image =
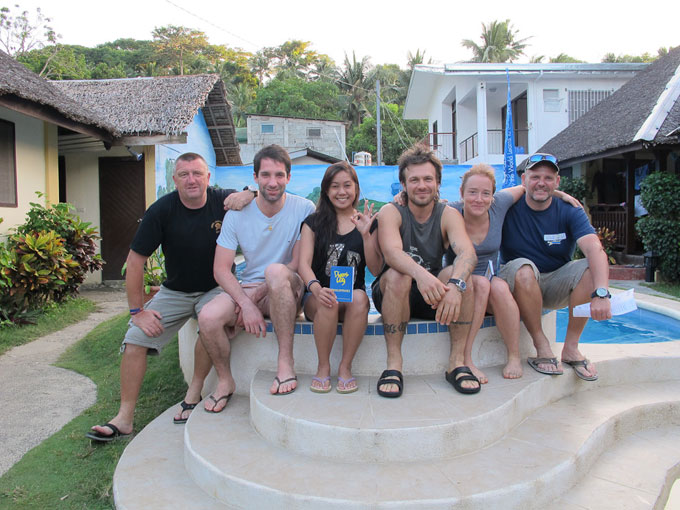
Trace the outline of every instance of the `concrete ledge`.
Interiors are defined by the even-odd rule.
[[[450,351],[450,339],[447,327],[442,327],[431,321],[410,321],[403,343],[404,375],[443,374],[447,368]],[[268,321],[268,335],[264,338],[257,338],[242,331],[232,342],[231,364],[236,384],[236,392],[245,395],[249,393],[252,380],[258,370],[276,371],[278,347],[275,336]],[[371,321],[353,362],[353,375],[379,375],[386,367],[386,350],[380,316],[369,316]],[[472,358],[479,367],[495,366],[506,363],[506,348],[492,318],[487,318],[479,332],[473,347]],[[296,326],[294,349],[297,374],[315,374],[318,360],[311,322],[299,320]],[[194,346],[197,339],[197,321],[191,320],[179,331],[179,349],[180,363],[186,382],[190,381],[193,373]],[[524,358],[535,353],[532,340],[522,324],[520,335],[520,354]],[[556,312],[552,311],[542,315],[543,327],[548,338],[555,339]],[[341,325],[331,353],[331,367],[335,371],[341,358],[342,348]],[[216,385],[216,377],[213,370],[205,382],[203,396],[207,395]],[[552,348],[559,352],[553,341]]]

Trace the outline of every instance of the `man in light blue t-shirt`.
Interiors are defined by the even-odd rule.
[[[528,359],[530,366],[539,372],[552,375],[562,374],[561,364],[554,355],[541,324],[542,308],[556,309],[569,305],[570,317],[561,357],[561,362],[572,366],[578,377],[590,381],[597,380],[597,370],[578,350],[578,343],[588,318],[571,316],[573,307],[590,301],[591,316],[597,321],[611,318],[610,294],[608,290],[608,259],[597,236],[584,211],[559,200],[552,200],[554,191],[559,187],[560,177],[556,158],[548,154],[534,154],[527,159],[521,182],[526,190],[524,199],[520,199],[507,213],[502,234],[500,277],[507,281],[518,305],[521,317],[532,338],[538,355]],[[571,257],[577,244],[587,258],[573,261]]]
[[[307,199],[287,193],[285,189],[291,178],[291,162],[287,152],[279,145],[269,145],[257,153],[254,159],[254,178],[259,187],[257,199],[236,214],[225,214],[215,253],[214,277],[224,291],[204,307],[199,316],[200,337],[214,364],[218,378],[217,388],[204,404],[206,411],[218,413],[224,409],[235,389],[229,361],[230,342],[239,327],[258,337],[266,335],[265,315],[271,318],[279,345],[278,370],[270,392],[281,395],[293,392],[298,385],[294,369],[293,342],[295,318],[299,312],[304,285],[297,272],[300,227],[305,218],[315,210],[314,204]],[[246,267],[242,274],[242,283],[230,272],[239,245],[245,258]]]

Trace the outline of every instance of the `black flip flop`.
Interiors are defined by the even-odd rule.
[[[396,398],[401,396],[403,392],[403,374],[398,370],[388,369],[383,371],[377,383],[377,391],[380,396],[388,398]],[[388,392],[381,389],[381,387],[389,384],[393,384],[398,386],[398,391],[394,392]],[[399,379],[391,379],[388,377],[396,377]]]
[[[468,366],[460,366],[449,372],[445,373],[446,380],[459,392],[465,394],[473,394],[478,393],[481,389],[481,384],[478,378],[474,375]],[[475,388],[466,388],[462,386],[462,381],[473,381],[479,385]],[[466,374],[459,377],[460,374]]]
[[[226,408],[229,401],[233,394],[233,391],[232,393],[224,395],[216,399],[212,393],[208,398],[214,402],[214,406],[212,410],[209,410],[204,407],[205,412],[216,414],[221,412]],[[217,411],[214,410],[217,405],[221,400],[225,400],[225,405],[221,410]]]
[[[109,442],[131,436],[131,433],[125,434],[120,432],[120,430],[113,423],[107,423],[101,426],[106,427],[112,430],[113,433],[109,435],[104,435],[99,432],[95,431],[91,431],[86,434],[86,437],[94,441],[104,443]]]
[[[182,410],[180,414],[181,417],[186,410],[192,410],[197,406],[200,401],[196,403],[190,404],[183,400],[180,404]],[[173,417],[173,423],[176,424],[184,424],[187,422],[188,418],[182,418],[178,419]]]

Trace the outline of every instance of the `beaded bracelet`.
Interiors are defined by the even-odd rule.
[[[141,312],[143,310],[140,308],[134,308],[129,310],[131,316],[133,316]]]
[[[310,288],[313,283],[319,283],[317,284],[321,285],[321,282],[320,281],[316,279],[311,279],[307,284],[306,288],[308,292],[311,292]]]

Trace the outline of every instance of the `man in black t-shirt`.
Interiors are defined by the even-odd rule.
[[[203,157],[194,153],[185,153],[177,159],[173,176],[177,190],[162,197],[149,207],[133,240],[126,264],[126,287],[131,316],[130,325],[122,344],[121,379],[121,402],[118,414],[108,424],[94,426],[86,436],[96,441],[107,442],[132,433],[135,406],[146,369],[146,355],[159,353],[189,318],[195,317],[204,305],[220,292],[212,274],[216,240],[220,230],[225,208],[240,209],[253,200],[253,193],[249,191],[219,190],[209,188],[210,171]],[[201,342],[196,342],[194,376],[174,422],[178,424],[186,422],[188,415],[199,401],[203,382],[211,367],[211,362]],[[148,304],[143,307],[143,277],[146,260],[160,245],[164,253],[167,278],[160,290]]]

